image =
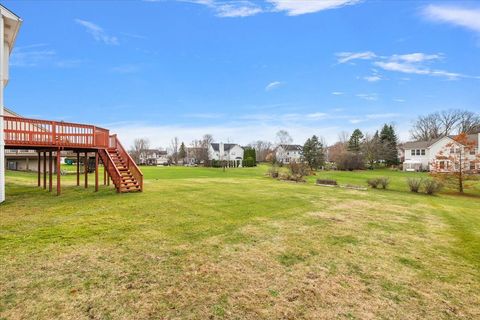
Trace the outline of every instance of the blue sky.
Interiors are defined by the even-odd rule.
[[[258,139],[274,141],[278,129],[286,129],[298,144],[315,133],[334,143],[340,131],[351,131],[357,127],[370,133],[385,122],[395,124],[403,140],[407,140],[410,123],[417,115],[443,109],[458,108],[480,111],[480,3],[456,1],[288,0],[247,1],[193,0],[64,2],[56,1],[3,1],[5,5],[24,20],[11,60],[11,79],[5,93],[5,105],[27,117],[97,124],[117,133],[128,146],[135,137],[149,137],[152,146],[166,146],[174,135],[188,143],[206,133],[212,133],[215,139],[245,144]]]

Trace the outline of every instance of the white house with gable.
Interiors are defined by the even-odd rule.
[[[209,154],[209,159],[213,160],[222,161],[234,162],[236,166],[241,167],[242,165],[244,154],[244,149],[240,145],[236,144],[229,143],[225,143],[219,142],[221,143],[211,143],[208,150]]]
[[[285,164],[289,164],[291,162],[300,162],[302,157],[303,151],[303,147],[300,145],[287,144],[283,144],[278,146],[275,151],[275,155],[278,162]]]
[[[432,164],[439,161],[447,162],[447,160],[438,160],[437,157],[441,151],[445,151],[448,145],[453,143],[455,147],[450,148],[449,152],[453,153],[458,152],[458,148],[464,147],[459,143],[454,141],[452,136],[447,136],[427,141],[417,141],[404,143],[401,148],[402,149],[400,153],[404,156],[403,167],[403,171],[428,171],[432,170]],[[475,170],[480,170],[480,166],[473,161],[479,155],[480,133],[476,134],[472,134],[468,135],[468,141],[472,142],[475,146],[475,149],[469,151],[468,156],[472,161],[472,166],[476,166]],[[440,167],[449,168],[449,163],[440,164]]]
[[[14,46],[15,40],[21,25],[22,21],[21,19],[9,10],[4,7],[5,6],[0,5],[0,82],[1,80],[0,89],[0,203],[5,200],[5,154],[4,131],[4,125],[2,117],[4,113],[4,89],[8,82],[9,78],[9,58]]]

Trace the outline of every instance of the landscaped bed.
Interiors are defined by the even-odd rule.
[[[110,319],[274,319],[319,319],[412,318],[416,319],[477,318],[480,314],[480,193],[478,187],[465,196],[452,195],[448,190],[435,196],[409,192],[406,178],[426,175],[385,170],[353,172],[318,172],[303,184],[285,183],[265,176],[268,167],[223,169],[171,167],[145,167],[145,193],[117,195],[112,188],[102,187],[98,193],[75,186],[75,177],[66,175],[63,193],[59,198],[36,187],[36,174],[7,172],[7,202],[0,207],[0,318],[11,319]],[[367,186],[368,178],[383,176],[390,178],[388,189],[371,189],[367,192],[341,188],[320,188],[315,186],[316,179],[332,179],[343,185]]]

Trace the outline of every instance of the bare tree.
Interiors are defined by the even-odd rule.
[[[456,133],[477,133],[480,129],[480,117],[479,115],[469,111],[455,109],[432,113],[424,116],[419,116],[414,123],[410,132],[413,139],[418,140],[429,140],[438,138]]]
[[[366,160],[370,167],[373,167],[376,162],[379,161],[382,153],[382,144],[378,134],[373,135],[366,133],[363,138],[361,146],[361,150]]]
[[[174,137],[171,141],[170,146],[171,146],[172,154],[172,158],[173,162],[177,165],[178,164],[178,160],[179,156],[178,155],[179,145],[179,141],[178,137]]]
[[[273,144],[268,141],[258,140],[249,144],[249,146],[255,149],[256,153],[256,161],[262,162],[266,161],[267,155],[272,152],[273,146]]]
[[[146,153],[149,148],[150,143],[148,139],[146,138],[139,138],[135,139],[133,144],[131,147],[129,152],[135,162],[138,164],[140,163],[140,159],[142,155],[146,156]]]
[[[474,113],[469,111],[464,111],[460,114],[459,119],[458,130],[456,131],[460,134],[461,133],[473,134],[471,133],[479,133],[480,131],[480,115]]]
[[[338,139],[340,143],[344,143],[346,145],[348,144],[350,137],[351,136],[349,132],[345,131],[341,131],[338,136]]]
[[[277,132],[276,137],[276,142],[277,146],[280,145],[292,144],[293,140],[289,133],[285,130],[281,130]]]

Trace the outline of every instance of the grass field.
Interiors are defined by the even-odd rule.
[[[370,319],[478,319],[480,315],[480,192],[479,186],[467,196],[444,194],[433,196],[408,193],[405,182],[411,174],[390,171],[322,172],[300,185],[266,178],[267,166],[254,168],[218,169],[171,167],[145,167],[145,193],[118,194],[103,185],[98,193],[74,186],[74,176],[65,176],[63,193],[59,198],[37,187],[35,174],[7,172],[7,200],[0,209],[0,319]],[[318,177],[338,179],[342,183],[365,185],[367,177],[387,175],[391,178],[391,190],[358,191],[315,186],[313,180]]]

